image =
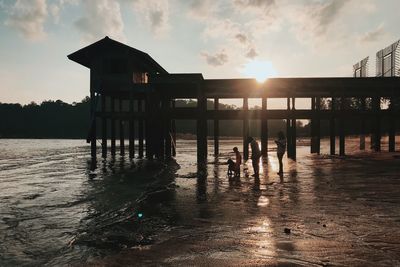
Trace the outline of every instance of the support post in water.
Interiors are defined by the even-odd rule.
[[[219,155],[219,121],[218,119],[214,119],[214,154],[215,156]],[[219,110],[219,100],[220,99],[216,98],[214,100],[214,109],[215,111]]]
[[[330,127],[330,155],[335,155],[336,145],[336,139],[335,126],[336,128],[335,121],[335,114],[334,116],[335,108],[335,98],[332,97],[331,104],[331,108]]]
[[[171,124],[172,140],[172,156],[175,157],[176,155],[176,123],[175,119],[172,119]],[[172,102],[172,108],[175,108],[175,99],[173,99]]]
[[[340,115],[339,130],[339,154],[340,156],[344,156],[345,154],[345,128],[344,115],[342,114]],[[345,105],[344,102],[344,97],[341,97],[340,100],[340,107],[341,113],[343,113]]]
[[[144,152],[144,130],[143,113],[143,101],[140,97],[138,100],[138,114],[140,114],[141,115],[139,119],[138,120],[138,154],[139,158],[143,158]]]
[[[321,128],[320,121],[321,123],[320,115],[321,103],[321,99],[322,98],[318,97],[316,99],[316,108],[315,106],[316,111],[315,130],[315,135],[316,133],[315,140],[315,153],[320,154],[320,144],[321,134],[320,129]]]
[[[101,102],[102,120],[102,157],[105,158],[107,157],[107,119],[105,115],[106,109],[106,95],[103,93],[101,96]]]
[[[296,160],[296,141],[297,137],[296,128],[296,119],[292,119],[291,122],[291,134],[292,138],[291,145],[292,143],[291,152],[291,159]],[[292,98],[292,105],[291,110],[295,110],[295,98]]]
[[[110,124],[111,130],[111,155],[114,157],[116,153],[116,125],[115,120],[113,115],[111,118],[111,126]],[[115,112],[115,98],[113,97],[111,97],[111,103],[110,107],[111,109],[111,113],[114,114]]]
[[[376,152],[380,152],[381,150],[381,123],[379,111],[380,111],[380,97],[373,97],[372,103],[373,101],[374,120],[374,149]]]
[[[246,98],[243,98],[243,110],[244,114],[243,123],[243,150],[244,160],[248,160],[249,156],[249,145],[248,141],[249,133],[249,127],[248,108],[248,98],[244,97]]]
[[[197,129],[197,158],[198,164],[204,165],[207,161],[207,130],[206,109],[207,109],[206,104],[206,99],[204,95],[204,93],[201,86],[198,86],[198,98],[197,96],[198,105],[197,110],[198,108]]]
[[[289,117],[286,120],[286,130],[287,148],[287,156],[288,158],[292,158],[292,142],[291,125],[291,121]],[[289,115],[290,107],[290,98],[287,98],[287,109]]]
[[[171,158],[172,154],[172,147],[171,128],[170,109],[171,105],[171,101],[169,98],[163,100],[164,102],[164,112],[163,112],[165,117],[164,124],[164,130],[165,150],[165,156],[167,159]]]
[[[365,118],[363,115],[360,122],[360,150],[365,150]],[[364,112],[366,111],[366,101],[365,97],[362,97],[360,101],[361,103],[361,111]]]
[[[92,165],[96,165],[96,114],[96,98],[94,82],[94,72],[91,68],[90,73],[90,91],[91,119],[91,126],[90,133],[91,153]]]
[[[261,130],[261,151],[263,156],[267,156],[268,154],[268,129],[267,110],[267,98],[263,97],[265,98],[262,98],[262,111]]]
[[[316,102],[316,98],[314,97],[311,98],[311,103],[312,117],[310,121],[310,125],[311,145],[310,151],[311,153],[315,153],[317,152],[316,139]]]
[[[125,154],[124,137],[124,123],[123,119],[120,119],[119,121],[119,125],[120,143],[120,154],[123,155]],[[119,110],[122,114],[123,110],[123,102],[122,98],[120,99],[119,100]]]
[[[395,152],[395,144],[396,144],[395,140],[396,126],[396,122],[395,118],[397,118],[393,115],[391,115],[389,121],[390,124],[389,129],[389,152]],[[393,112],[395,108],[394,105],[394,98],[390,98],[390,104],[389,109],[391,113]]]
[[[134,132],[134,100],[132,92],[129,97],[129,109],[130,113],[129,124],[129,156],[130,158],[134,158],[135,149],[134,141],[135,137]]]

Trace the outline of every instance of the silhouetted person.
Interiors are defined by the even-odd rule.
[[[234,147],[233,150],[235,154],[235,158],[234,175],[236,177],[240,177],[240,166],[242,162],[242,157],[237,147]]]
[[[254,170],[254,172],[253,176],[258,177],[259,175],[259,160],[261,156],[261,153],[258,142],[251,137],[249,137],[248,140],[247,140],[251,147],[252,153],[251,157],[252,161],[252,165]]]
[[[279,162],[279,170],[278,174],[281,175],[283,174],[283,165],[282,160],[286,150],[286,139],[284,133],[281,131],[279,131],[278,134],[278,140],[274,140],[277,145],[277,155]]]

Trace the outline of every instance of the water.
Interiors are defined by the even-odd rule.
[[[101,265],[114,264],[127,265],[138,264],[182,266],[193,265],[267,265],[288,264],[309,266],[334,265],[371,265],[391,266],[400,264],[400,232],[399,153],[384,153],[358,152],[356,139],[350,139],[346,148],[350,155],[346,159],[324,155],[310,155],[307,142],[299,141],[297,162],[285,159],[283,178],[276,175],[278,166],[273,143],[270,144],[269,159],[263,163],[259,180],[252,178],[251,162],[243,166],[245,170],[239,180],[228,180],[226,160],[232,156],[231,148],[242,144],[237,140],[222,140],[218,159],[210,155],[206,170],[197,171],[195,141],[178,140],[178,166],[172,162],[164,164],[136,160],[130,161],[127,156],[99,162],[97,170],[91,173],[89,163],[89,148],[82,140],[0,140],[0,266],[73,265],[86,264]],[[322,153],[329,153],[328,141],[322,142]],[[291,234],[284,233],[284,228],[291,229]]]

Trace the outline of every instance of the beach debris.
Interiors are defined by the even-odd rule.
[[[284,233],[287,234],[291,234],[291,229],[289,228],[284,228]]]

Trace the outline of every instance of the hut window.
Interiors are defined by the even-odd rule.
[[[136,83],[146,83],[148,82],[147,78],[147,74],[145,73],[138,72],[134,72],[133,75],[133,82]]]

